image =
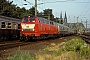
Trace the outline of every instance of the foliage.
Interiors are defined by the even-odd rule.
[[[43,60],[89,60],[90,58],[90,46],[88,46],[85,42],[85,41],[78,37],[76,37],[70,40],[71,41],[66,41],[66,44],[65,42],[57,46],[57,45],[53,47],[47,47],[44,49],[45,50],[41,52],[36,55],[36,57],[38,60],[42,59]],[[62,46],[62,44],[63,44],[63,45]]]
[[[44,16],[43,17],[49,20],[53,20],[54,19],[54,15],[52,13],[52,9],[47,9],[43,10],[44,12],[43,11]]]
[[[0,15],[7,16],[8,17],[19,18],[20,19],[24,17],[25,16],[31,15],[29,16],[35,15],[35,8],[36,7],[32,6],[32,8],[31,8],[28,10],[27,11],[24,7],[22,8],[21,8],[16,5],[12,4],[14,2],[12,1],[10,2],[6,0],[0,0]],[[59,21],[56,17],[55,19],[54,16],[52,13],[52,9],[46,9],[44,10],[42,11],[44,12],[37,12],[38,15],[37,16],[43,17],[47,19],[49,19],[56,22],[60,22]],[[37,9],[37,11],[38,11],[38,10]]]
[[[86,57],[90,57],[90,47],[86,45],[88,44],[84,43],[86,42],[81,39],[81,38],[77,37],[79,38],[75,38],[65,43],[66,44],[61,47],[59,47],[61,48],[57,50],[53,53],[56,55],[59,55],[65,52],[67,52],[72,51],[77,53],[81,56],[84,57],[82,56]]]
[[[58,45],[52,44],[52,46],[50,47],[47,46],[45,49],[41,50],[37,53],[35,58],[30,56],[29,53],[25,54],[27,53],[23,53],[19,51],[19,52],[12,57],[9,57],[8,60],[89,60],[90,58],[90,46],[88,46],[85,42],[85,41],[78,37],[74,38],[68,41],[62,43]]]

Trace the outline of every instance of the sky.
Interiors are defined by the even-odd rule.
[[[90,0],[37,0],[37,5],[38,3],[37,9],[40,13],[41,12],[46,9],[52,9],[53,13],[53,14],[55,17],[59,17],[60,19],[60,14],[62,10],[62,15],[64,19],[65,14],[65,10],[66,12],[68,21],[66,22],[71,23],[81,22],[82,20],[82,22],[86,27],[86,19],[87,21],[87,25],[88,23],[87,27],[90,28]],[[30,9],[33,5],[34,7],[35,0],[29,0],[23,1],[25,0],[7,0],[9,1],[13,1],[13,4],[17,4],[17,6],[21,7],[25,7],[26,9]],[[40,4],[40,3],[44,3],[45,4]],[[27,1],[28,1],[29,2],[25,2]],[[23,5],[26,4],[28,5]],[[78,21],[77,19],[78,16]]]

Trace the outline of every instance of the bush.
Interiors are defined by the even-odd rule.
[[[74,38],[67,42],[61,47],[60,48],[60,49],[54,51],[54,55],[58,55],[56,56],[63,54],[61,53],[72,51],[78,53],[79,53],[80,57],[81,56],[89,57],[88,56],[90,57],[90,47],[86,45],[88,44],[85,43],[85,41],[78,37]]]

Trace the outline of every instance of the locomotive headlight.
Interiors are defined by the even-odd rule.
[[[23,32],[23,29],[22,30]]]
[[[34,32],[34,29],[33,30]]]

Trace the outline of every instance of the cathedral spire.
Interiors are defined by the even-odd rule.
[[[67,21],[66,10],[65,12],[64,23],[67,23]]]
[[[63,24],[62,12],[61,10],[60,17],[60,23]]]
[[[62,19],[62,10],[60,14],[60,19]]]

